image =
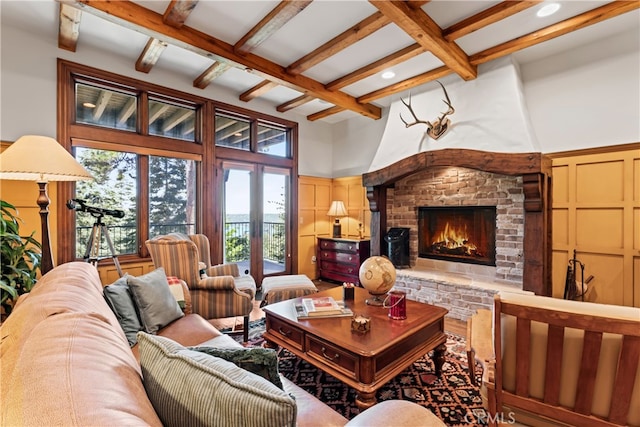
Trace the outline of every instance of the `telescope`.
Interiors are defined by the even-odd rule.
[[[124,211],[120,210],[115,210],[95,207],[87,205],[85,200],[79,199],[72,199],[67,201],[66,206],[71,210],[75,210],[79,212],[86,212],[90,214],[95,217],[101,217],[105,215],[111,216],[117,218],[123,218],[125,215]]]

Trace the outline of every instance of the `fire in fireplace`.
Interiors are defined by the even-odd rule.
[[[496,206],[467,206],[463,207],[418,207],[418,257],[437,259],[458,262],[495,266]]]

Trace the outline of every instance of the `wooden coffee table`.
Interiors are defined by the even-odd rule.
[[[388,318],[388,308],[367,305],[364,300],[371,295],[362,288],[355,288],[355,299],[346,303],[354,312],[371,318],[371,330],[364,334],[351,332],[351,317],[297,320],[295,313],[295,303],[301,302],[299,298],[268,305],[262,309],[266,312],[266,331],[263,336],[269,345],[279,345],[306,361],[350,386],[357,391],[356,405],[362,409],[375,405],[377,390],[430,350],[434,350],[434,360],[436,375],[440,375],[444,359],[446,336],[444,332],[444,317],[449,310],[435,306],[407,300],[407,320],[392,320]],[[342,287],[337,287],[312,296],[331,296],[337,300],[342,300]]]

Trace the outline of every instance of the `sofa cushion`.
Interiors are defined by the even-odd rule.
[[[292,397],[268,381],[237,366],[230,362],[196,351],[190,350],[169,339],[140,332],[138,338],[143,379],[146,391],[157,413],[165,426],[205,425],[280,426],[294,426],[296,419],[296,404]]]
[[[110,307],[113,311],[125,334],[130,345],[131,346],[135,345],[137,339],[136,335],[138,331],[142,330],[143,326],[139,318],[138,312],[127,282],[127,274],[112,284],[105,287],[103,290],[105,298]]]
[[[158,268],[148,273],[139,277],[127,276],[127,281],[135,302],[140,314],[140,318],[145,331],[149,333],[155,333],[161,328],[184,315],[170,289],[165,272],[163,268]]]
[[[271,349],[255,347],[256,348],[239,348],[235,349],[211,347],[207,346],[188,347],[190,350],[199,351],[231,362],[239,367],[262,377],[271,382],[282,390],[283,387],[278,371],[278,358],[275,350]]]

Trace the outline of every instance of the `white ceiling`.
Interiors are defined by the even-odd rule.
[[[285,67],[317,48],[360,21],[378,11],[369,1],[360,0],[338,1],[316,0],[251,52]],[[270,0],[246,1],[200,0],[185,22],[188,26],[232,45],[240,39],[280,2]],[[414,39],[394,24],[390,24],[305,71],[303,75],[325,84],[414,43]],[[539,19],[535,14],[540,4],[455,40],[468,56],[611,2],[605,1],[575,1],[561,1],[561,8],[555,15]],[[553,55],[627,31],[640,31],[640,10],[636,10],[624,14],[516,52],[513,57],[521,64]],[[78,47],[96,49],[113,53],[128,59],[133,67],[149,39],[148,35],[108,21],[83,11],[79,30]],[[3,24],[9,22],[29,30],[34,34],[58,39],[59,4],[55,1],[4,1],[0,3]],[[397,75],[391,80],[384,80],[378,75],[371,76],[340,90],[354,97],[363,95],[444,65],[439,59],[430,53],[424,53],[392,68]],[[443,29],[501,2],[493,1],[435,1],[425,3],[422,9]],[[214,60],[169,44],[154,67],[167,70],[193,82]],[[231,68],[211,83],[230,89],[239,95],[262,81],[262,77],[240,69]],[[275,106],[300,96],[301,92],[280,85],[260,97]],[[314,100],[295,109],[295,113],[309,115],[330,107],[326,101]],[[169,0],[133,2],[162,15],[169,4]],[[359,114],[345,111],[322,119],[331,124]],[[371,102],[382,107],[389,105],[391,95]],[[238,100],[238,104],[251,109],[251,105]]]

